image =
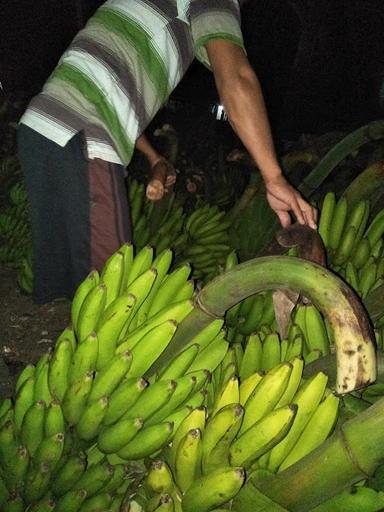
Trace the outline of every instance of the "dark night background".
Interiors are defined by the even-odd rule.
[[[249,0],[243,10],[243,30],[249,58],[261,81],[273,129],[279,136],[293,139],[304,133],[318,134],[329,130],[350,129],[383,116],[383,107],[380,103],[380,91],[384,77],[384,0]],[[0,0],[1,11],[0,24],[0,79],[6,96],[28,98],[39,90],[71,39],[101,2],[96,0]],[[200,64],[195,62],[172,96],[181,102],[208,110],[210,102],[217,100],[212,77]]]

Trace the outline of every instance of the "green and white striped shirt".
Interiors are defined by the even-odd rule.
[[[209,64],[204,45],[209,39],[224,38],[244,47],[240,26],[239,4],[237,0],[109,0],[100,7],[74,39],[43,88],[42,92],[33,99],[20,121],[62,147],[79,131],[84,130],[89,158],[100,158],[107,161],[127,165],[132,157],[135,142],[178,84],[195,56],[209,68]]]

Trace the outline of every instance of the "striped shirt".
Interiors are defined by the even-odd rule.
[[[63,147],[78,131],[84,131],[89,158],[100,158],[106,161],[127,165],[132,157],[135,142],[175,88],[188,68],[195,56],[209,68],[209,63],[204,45],[211,39],[224,38],[244,47],[240,26],[240,16],[238,0],[109,0],[100,7],[74,39],[64,54],[39,95],[33,99],[20,121]]]

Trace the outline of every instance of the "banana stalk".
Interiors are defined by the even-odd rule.
[[[173,341],[155,364],[159,368],[186,345],[193,336],[215,318],[222,318],[227,310],[248,296],[267,289],[286,289],[296,291],[311,300],[323,314],[331,328],[335,340],[337,364],[336,393],[343,394],[364,387],[376,380],[376,359],[373,333],[367,315],[358,298],[350,287],[334,274],[321,266],[300,258],[281,256],[269,256],[248,261],[217,277],[201,290],[195,298],[195,308],[180,325]],[[156,368],[152,366],[151,373]]]
[[[381,160],[370,165],[356,177],[344,191],[342,196],[346,197],[348,204],[351,208],[361,200],[369,199],[372,209],[374,209],[376,203],[380,200],[384,193],[384,161]]]
[[[258,491],[291,512],[307,512],[343,490],[373,474],[383,459],[384,453],[383,433],[384,425],[384,398],[380,400],[354,418],[348,421],[318,448],[296,463],[289,468],[273,476],[260,480],[254,484],[250,482],[244,487],[256,485]],[[240,496],[238,503],[236,497],[231,510],[245,512],[245,508],[239,508]],[[257,512],[257,508],[253,507],[253,512]]]
[[[371,141],[380,139],[384,137],[384,121],[379,119],[361,127],[349,134],[331,149],[301,183],[298,189],[308,198],[323,182],[340,162],[347,156],[366,143]]]

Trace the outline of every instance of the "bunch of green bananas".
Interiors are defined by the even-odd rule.
[[[223,372],[223,378],[217,386],[215,398],[212,406],[195,408],[180,424],[174,435],[172,443],[163,453],[163,460],[155,460],[148,473],[145,485],[148,500],[141,503],[145,510],[152,511],[164,510],[190,512],[203,512],[223,506],[235,496],[245,481],[245,476],[256,479],[260,471],[272,473],[289,466],[317,447],[328,437],[337,419],[339,399],[326,389],[327,377],[320,372],[306,382],[302,381],[302,359],[294,358],[291,362],[278,365],[265,374],[257,372],[242,381],[233,374]]]
[[[54,510],[58,511],[79,510],[85,511],[98,510],[118,511],[124,499],[127,488],[130,482],[127,467],[121,464],[110,465],[105,457],[94,464],[80,448],[74,449],[75,439],[65,423],[63,410],[59,401],[55,399],[48,404],[43,400],[35,400],[29,405],[29,398],[34,392],[38,398],[37,376],[33,386],[34,374],[42,371],[43,362],[36,370],[32,365],[26,367],[16,386],[18,394],[14,407],[10,399],[5,399],[0,406],[0,501],[1,511],[36,511]]]
[[[219,273],[220,265],[224,265],[226,257],[231,250],[229,243],[229,239],[228,230],[231,225],[231,221],[226,219],[226,214],[216,206],[211,206],[207,203],[197,209],[186,219],[184,230],[187,237],[184,245],[181,249],[184,258],[190,262],[194,270],[194,277],[199,278],[204,277],[208,280]]]
[[[355,290],[363,299],[373,290],[384,283],[384,254],[383,250],[384,240],[384,209],[380,210],[370,222],[370,206],[368,200],[360,200],[350,209],[346,197],[341,196],[337,201],[334,192],[329,192],[324,196],[319,223],[319,233],[327,250],[328,261],[331,268],[338,272]]]
[[[129,187],[128,191],[133,231],[133,243],[138,250],[146,245],[153,245],[159,253],[167,247],[175,247],[178,245],[177,240],[181,233],[185,215],[181,206],[176,199],[174,191],[167,196],[167,207],[161,213],[161,219],[158,218],[159,212],[155,207],[156,203],[147,199],[145,193],[145,185],[133,179],[129,183]]]
[[[30,227],[28,217],[28,203],[25,189],[20,181],[12,186],[9,192],[9,198],[11,205],[0,214],[0,237],[1,241],[0,254],[0,261],[13,266],[18,267],[21,261],[29,251],[31,246]]]

